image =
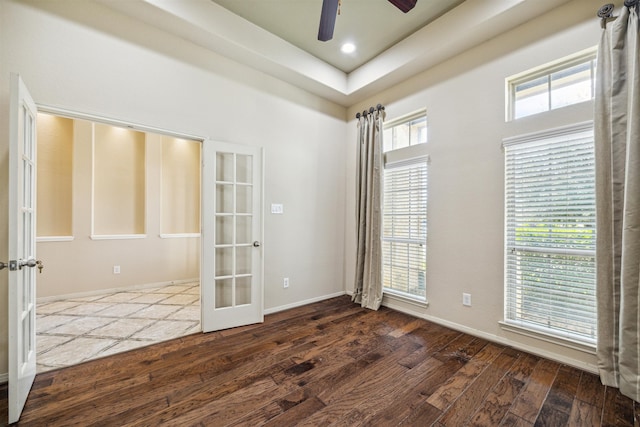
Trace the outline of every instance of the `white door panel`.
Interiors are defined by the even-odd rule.
[[[234,327],[263,321],[262,247],[260,243],[262,239],[262,151],[258,148],[204,140],[203,147],[202,199],[203,207],[203,222],[201,280],[201,292],[202,330],[206,332]]]
[[[35,279],[37,262],[35,253],[36,221],[36,125],[37,109],[27,89],[19,76],[12,73],[11,80],[9,166],[9,239],[8,243],[9,263],[8,281],[9,293],[9,423],[18,421],[35,377],[36,370],[35,319]]]

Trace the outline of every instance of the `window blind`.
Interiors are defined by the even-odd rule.
[[[506,203],[506,270],[505,319],[507,323],[525,327],[587,343],[595,343],[596,335],[595,273],[595,240],[596,234],[594,150],[593,131],[582,126],[572,130],[565,129],[557,134],[549,133],[505,143]]]
[[[423,158],[386,167],[384,177],[383,251],[383,285],[385,289],[423,299],[426,297],[425,281],[426,267],[427,209],[427,161]]]

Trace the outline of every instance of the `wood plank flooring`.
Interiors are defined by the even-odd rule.
[[[166,425],[187,426],[329,426],[599,426],[635,426],[639,420],[637,404],[610,388],[604,387],[596,376],[564,365],[448,329],[435,324],[384,308],[376,312],[365,310],[351,303],[348,297],[341,297],[267,316],[265,323],[208,334],[198,334],[61,369],[38,374],[19,425],[144,426]],[[6,420],[6,388],[0,385],[0,420]]]

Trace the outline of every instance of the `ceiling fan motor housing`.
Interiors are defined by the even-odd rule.
[[[391,3],[403,12],[406,13],[408,12],[416,6],[417,0],[389,0],[390,4]]]

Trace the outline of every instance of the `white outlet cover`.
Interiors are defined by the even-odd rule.
[[[471,294],[467,294],[463,293],[462,296],[462,305],[471,306]]]
[[[463,305],[466,306],[471,306],[471,294],[467,293],[463,293]]]

